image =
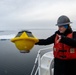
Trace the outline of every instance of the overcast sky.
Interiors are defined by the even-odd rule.
[[[1,31],[3,29],[21,29],[36,28],[34,29],[39,28],[43,28],[41,29],[48,28],[53,28],[57,27],[55,25],[57,22],[58,17],[62,15],[64,15],[68,16],[73,23],[71,26],[75,28],[76,26],[76,0],[0,0],[0,27]]]

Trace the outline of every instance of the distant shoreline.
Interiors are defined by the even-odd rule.
[[[29,28],[31,29],[28,28],[26,29],[20,29],[8,30],[0,30],[0,32],[4,32],[8,31],[6,32],[10,31],[10,32],[14,31],[18,31],[29,30],[57,30],[57,28]],[[71,28],[74,30],[76,30],[76,28]]]

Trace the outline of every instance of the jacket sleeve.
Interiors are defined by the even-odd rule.
[[[39,39],[39,43],[38,41],[35,45],[48,45],[54,43],[55,35],[54,33],[52,36],[51,36],[46,39]]]
[[[61,41],[60,42],[73,47],[76,47],[76,38],[69,38],[65,36],[61,36]]]

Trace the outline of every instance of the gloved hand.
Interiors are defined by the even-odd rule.
[[[36,42],[35,45],[38,45],[38,42]]]

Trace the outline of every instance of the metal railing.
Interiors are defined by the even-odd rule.
[[[43,48],[38,50],[38,53],[34,63],[35,62],[32,71],[30,75],[37,75],[38,72],[38,75],[41,75],[41,68],[40,68],[41,67],[41,52],[50,49],[51,52],[53,50],[53,47],[47,47],[47,48]],[[34,73],[35,67],[36,67],[36,64],[38,60],[38,66],[36,70],[35,73]],[[34,73],[34,74],[33,74]]]

